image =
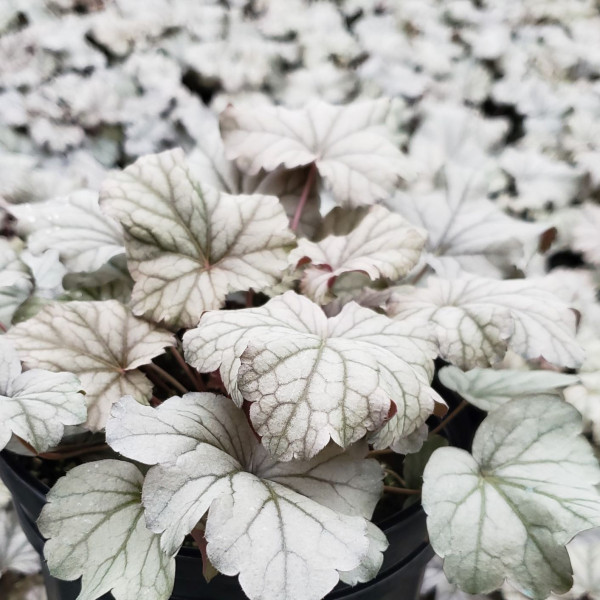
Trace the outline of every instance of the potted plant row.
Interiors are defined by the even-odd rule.
[[[444,221],[444,207],[417,203],[402,192],[402,181],[415,175],[391,131],[393,104],[381,98],[337,107],[316,100],[303,109],[227,107],[217,123],[206,121],[206,141],[189,157],[177,149],[144,157],[106,179],[98,195],[88,190],[38,204],[13,206],[19,237],[3,239],[13,303],[0,340],[0,447],[5,448],[1,471],[30,539],[45,556],[50,600],[95,600],[111,593],[115,600],[245,598],[265,600],[318,600],[322,598],[416,598],[424,567],[434,551],[443,559],[447,577],[468,593],[486,593],[509,581],[525,596],[537,600],[568,590],[573,580],[565,544],[580,531],[600,525],[599,467],[591,447],[583,435],[580,414],[561,397],[561,389],[575,384],[584,355],[576,337],[576,314],[540,279],[528,279],[514,267],[534,248],[522,240],[543,237],[543,228],[497,213],[490,227],[518,232],[507,251],[493,256],[493,277],[474,274],[456,248],[457,210],[440,233],[427,226],[428,219]],[[446,164],[439,178],[464,200],[483,171]],[[61,280],[62,293],[50,301],[39,292],[51,278]],[[23,466],[48,472],[55,466],[50,491]],[[522,357],[524,367],[510,368],[509,357]]]

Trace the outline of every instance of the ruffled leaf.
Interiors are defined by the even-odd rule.
[[[39,452],[44,452],[61,442],[66,425],[76,425],[85,422],[87,414],[85,398],[79,391],[81,387],[79,380],[72,373],[54,373],[38,369],[21,372],[21,365],[13,344],[6,338],[0,338],[0,449],[4,448],[14,434],[28,442]]]
[[[321,305],[331,298],[331,289],[338,277],[344,273],[359,272],[367,274],[371,280],[383,277],[396,280],[407,274],[418,262],[426,237],[423,231],[412,226],[400,216],[392,213],[380,206],[374,206],[364,213],[356,226],[346,235],[329,235],[317,243],[304,239],[300,239],[297,248],[290,253],[290,261],[293,266],[307,262],[313,263],[303,272],[301,284],[303,293]]]
[[[575,314],[565,304],[536,281],[530,280],[518,280],[500,281],[472,276],[463,276],[453,280],[430,277],[426,288],[400,287],[389,302],[389,314],[402,320],[412,316],[432,322],[442,358],[463,369],[488,366],[502,359],[508,347],[528,360],[542,357],[552,364],[574,368],[580,366],[583,360],[583,350],[575,339]]]
[[[123,395],[130,394],[139,402],[147,403],[152,393],[152,384],[137,367],[149,363],[153,357],[163,353],[164,348],[175,344],[173,334],[133,316],[130,310],[114,299],[100,302],[73,302],[48,305],[34,317],[12,328],[8,335],[16,347],[23,362],[29,368],[40,368],[55,371],[70,371],[78,377],[85,392],[88,406],[87,426],[94,431],[104,427],[111,405]]]
[[[252,402],[250,417],[266,448],[280,460],[314,457],[332,439],[343,448],[362,438],[366,432],[380,429],[388,419],[392,403],[396,404],[397,412],[387,424],[391,443],[399,441],[420,427],[433,410],[435,401],[443,402],[429,385],[432,374],[434,350],[428,337],[426,324],[415,320],[405,323],[396,322],[353,303],[347,304],[337,316],[328,319],[317,305],[293,292],[288,292],[255,309],[211,312],[204,315],[198,327],[184,334],[185,359],[202,373],[220,369],[224,385],[240,405],[243,399]]]
[[[195,179],[180,149],[143,157],[122,172],[115,174],[104,183],[101,194],[101,205],[107,213],[121,222],[125,231],[128,266],[136,283],[132,293],[133,312],[174,328],[195,326],[204,311],[221,308],[228,292],[251,289],[258,291],[276,283],[287,265],[286,252],[295,239],[287,227],[287,218],[276,197],[262,195],[232,196],[205,185]]]
[[[320,174],[330,188],[335,201],[345,206],[356,206],[372,204],[379,199],[387,197],[402,177],[406,177],[410,172],[406,159],[391,140],[391,135],[385,124],[392,106],[387,98],[373,101],[364,101],[345,106],[334,106],[318,100],[311,101],[302,110],[291,110],[281,107],[266,106],[247,108],[230,106],[221,114],[221,128],[228,158],[235,160],[241,170],[251,175],[257,174],[261,169],[272,171],[281,165],[289,169],[315,163]]]
[[[381,468],[374,460],[363,460],[367,444],[355,446],[347,454],[332,446],[310,462],[279,463],[270,458],[254,436],[243,413],[228,398],[204,393],[192,393],[169,399],[157,409],[141,406],[130,398],[124,398],[114,409],[114,418],[109,421],[107,435],[108,442],[126,456],[157,464],[149,470],[144,486],[143,497],[148,525],[152,531],[161,534],[161,545],[169,555],[177,552],[185,536],[208,511],[205,532],[208,559],[222,574],[238,575],[241,586],[249,599],[278,600],[284,597],[290,600],[319,600],[334,587],[344,572],[351,581],[361,581],[376,574],[386,544],[381,533],[368,522],[382,489]],[[162,457],[157,439],[166,441],[166,451]]]

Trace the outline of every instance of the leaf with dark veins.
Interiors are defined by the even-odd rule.
[[[122,172],[116,173],[104,183],[101,194],[101,206],[110,215],[120,221],[124,228],[128,265],[135,283],[132,294],[132,305],[134,313],[175,328],[196,326],[203,311],[221,308],[229,292],[252,289],[259,291],[276,283],[287,264],[287,251],[296,238],[288,228],[288,220],[276,197],[257,194],[233,196],[206,185],[196,179],[181,150],[177,149],[142,158]]]
[[[388,304],[388,313],[402,321],[412,316],[429,321],[434,329],[441,357],[461,368],[485,367],[501,360],[508,348],[528,359],[544,358],[552,364],[574,368],[580,366],[584,356],[582,348],[575,339],[575,313],[556,296],[544,288],[544,280],[496,280],[473,276],[464,275],[453,280],[431,277],[427,280],[427,287],[418,288],[407,286],[397,288]]]
[[[352,207],[371,204],[389,195],[401,178],[409,175],[408,161],[392,141],[392,136],[385,124],[391,107],[390,100],[384,98],[353,103],[346,106],[334,106],[319,100],[310,101],[304,109],[296,110],[273,106],[265,106],[249,108],[230,106],[221,114],[221,129],[228,158],[235,160],[241,171],[254,176],[262,169],[272,171],[282,166],[288,169],[304,166],[314,163],[339,204]]]
[[[373,206],[366,211],[356,226],[347,235],[329,235],[316,243],[303,238],[298,241],[298,247],[291,252],[289,257],[291,265],[311,263],[304,271],[301,282],[302,292],[320,305],[334,298],[331,289],[338,277],[344,273],[357,272],[364,273],[372,280],[384,277],[397,280],[408,273],[418,262],[426,237],[425,231],[413,226],[399,215],[391,213],[383,206]]]
[[[400,192],[385,203],[387,207],[403,216],[410,222],[426,230],[428,235],[424,259],[440,274],[453,273],[457,268],[484,276],[502,276],[511,272],[516,266],[522,268],[535,252],[542,234],[549,226],[537,223],[529,223],[509,216],[487,198],[488,179],[486,170],[447,165],[444,171],[443,188],[425,192]]]
[[[0,449],[4,448],[14,434],[26,441],[39,452],[44,452],[61,442],[65,426],[84,423],[87,415],[85,398],[80,392],[81,386],[80,381],[72,373],[54,373],[38,369],[32,369],[23,373],[16,349],[6,336],[0,338]]]
[[[368,447],[364,442],[345,452],[332,445],[312,461],[280,463],[271,458],[256,439],[243,413],[227,398],[205,393],[191,393],[165,401],[158,409],[140,405],[130,398],[123,398],[115,407],[107,428],[108,442],[126,456],[157,464],[149,470],[144,484],[143,497],[148,527],[161,535],[161,547],[169,554],[176,553],[187,534],[207,512],[205,533],[208,559],[222,574],[238,575],[241,586],[250,600],[319,600],[333,588],[342,576],[355,583],[372,578],[378,571],[387,544],[381,532],[368,522],[382,489],[382,470],[376,461],[363,459]],[[156,439],[166,440],[164,444],[157,444]],[[162,458],[159,448],[166,448]]]
[[[279,168],[271,172],[262,170],[254,175],[248,175],[239,170],[234,161],[228,160],[225,155],[225,148],[219,130],[218,121],[214,114],[206,109],[207,114],[202,115],[202,128],[195,147],[188,158],[189,169],[195,179],[199,181],[229,194],[259,194],[277,197],[290,220],[293,218],[308,177],[309,167],[302,167],[294,169]],[[321,220],[318,186],[312,186],[301,216],[297,233],[308,235],[315,232]]]
[[[77,600],[95,600],[110,591],[116,600],[130,600],[137,597],[146,600],[168,600],[171,595],[175,574],[175,560],[160,549],[160,537],[146,528],[141,498],[143,475],[133,464],[117,460],[103,460],[76,466],[57,482],[48,494],[48,503],[44,506],[38,521],[38,527],[47,540],[44,551],[51,574],[61,579],[74,580],[82,576],[82,590]]]
[[[0,238],[0,324],[5,330],[9,327],[17,310],[29,297],[34,287],[30,272],[27,267],[7,240]]]
[[[250,417],[266,448],[280,460],[312,458],[332,440],[343,448],[362,438],[366,432],[379,430],[388,419],[392,402],[397,406],[391,439],[395,443],[419,428],[433,411],[435,402],[444,403],[429,385],[432,375],[434,350],[426,324],[416,319],[401,324],[351,302],[337,315],[329,320],[319,307],[303,296],[288,291],[260,308],[206,313],[197,328],[184,334],[184,348],[187,361],[202,373],[219,369],[226,388],[240,406],[243,399],[252,402]]]
[[[124,395],[131,394],[138,402],[147,403],[152,393],[152,384],[137,367],[147,364],[156,356],[163,353],[165,347],[175,345],[173,334],[134,316],[129,309],[115,300],[100,301],[59,303],[48,305],[35,316],[13,327],[6,336],[12,340],[27,368],[40,368],[52,371],[69,371],[78,377],[85,392],[88,406],[88,419],[86,425],[93,430],[99,430],[104,427],[111,405]]]
[[[98,203],[98,194],[89,190],[81,190],[64,197],[55,198],[41,202],[16,205],[10,210],[18,219],[18,231],[27,236],[28,247],[31,252],[38,254],[50,249],[58,251],[61,259],[70,272],[93,272],[103,267],[111,258],[124,253],[123,237],[120,225],[101,212]]]

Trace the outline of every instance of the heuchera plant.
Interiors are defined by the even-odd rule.
[[[582,431],[580,415],[559,392],[579,379],[560,370],[579,368],[584,353],[575,339],[576,316],[543,279],[519,279],[517,267],[534,253],[545,228],[511,219],[486,199],[473,203],[483,171],[447,166],[438,173],[448,193],[405,196],[401,179],[413,176],[410,162],[397,146],[387,125],[393,105],[384,99],[336,107],[315,100],[300,111],[268,106],[250,110],[229,106],[221,115],[220,130],[207,124],[206,143],[188,159],[180,149],[147,156],[107,178],[98,197],[89,192],[13,210],[26,225],[28,249],[68,269],[60,301],[43,301],[17,248],[6,242],[6,273],[13,273],[14,294],[2,303],[6,323],[17,321],[0,341],[0,447],[20,442],[38,453],[65,457],[93,450],[109,457],[79,464],[55,483],[39,521],[49,568],[59,579],[83,578],[80,600],[93,600],[110,590],[117,600],[167,600],[174,584],[176,554],[190,533],[203,552],[205,570],[237,577],[250,600],[307,600],[323,598],[340,580],[353,585],[375,577],[388,543],[383,532],[369,520],[382,493],[423,499],[431,542],[450,580],[469,593],[487,593],[508,581],[527,597],[539,600],[571,588],[572,574],[565,544],[580,531],[600,525],[600,468]],[[452,447],[438,434],[469,403],[489,413],[475,434],[471,453]],[[465,399],[452,412],[431,385],[436,357],[450,364],[438,371],[442,384]],[[386,465],[393,453],[407,455],[403,476]],[[527,359],[527,369],[510,369],[506,354]],[[87,445],[68,441],[83,430],[94,432]],[[320,203],[326,198],[338,205],[323,218]]]

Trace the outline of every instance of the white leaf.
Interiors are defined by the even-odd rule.
[[[600,573],[598,566],[600,563],[600,529],[592,529],[594,530],[585,531],[576,536],[567,546],[573,569],[574,579],[574,585],[569,594],[575,599],[587,596],[592,600],[597,600],[600,596]]]
[[[128,265],[136,283],[132,293],[133,312],[176,328],[196,325],[205,310],[219,309],[224,303],[227,292],[251,289],[258,291],[275,283],[286,266],[286,249],[295,238],[287,228],[287,218],[276,198],[269,196],[231,196],[197,182],[187,167],[182,150],[172,150],[161,154],[144,157],[104,183],[101,198],[103,208],[122,223],[125,231]]]
[[[19,258],[17,254],[10,244],[5,239],[0,239],[0,323],[4,328],[8,328],[12,321],[14,315],[21,304],[27,300],[33,288],[33,285],[28,268]]]
[[[184,348],[187,361],[202,373],[219,369],[226,387],[238,404],[244,399],[253,403],[250,412],[251,420],[265,447],[280,460],[314,457],[332,439],[343,448],[362,438],[367,431],[377,430],[386,422],[393,402],[398,411],[386,426],[392,428],[389,436],[395,443],[419,428],[434,409],[434,401],[443,402],[429,385],[434,352],[425,323],[414,320],[406,324],[394,321],[351,302],[336,316],[329,320],[317,305],[293,292],[287,292],[259,308],[205,313],[197,328],[184,334]]]
[[[304,239],[299,239],[297,248],[292,251],[289,258],[292,266],[309,260],[312,264],[304,272],[301,283],[303,293],[319,304],[323,304],[331,296],[330,291],[335,281],[341,274],[356,271],[366,273],[372,281],[383,276],[395,281],[407,274],[418,262],[422,248],[425,242],[425,235],[423,231],[412,226],[401,217],[380,206],[374,206],[369,209],[354,229],[346,235],[329,235],[317,243]]]
[[[23,531],[20,526],[16,513],[13,508],[7,509],[0,509],[0,578],[6,571],[15,571],[26,574],[30,574],[37,573],[41,568],[39,556],[35,550],[28,541]]]
[[[124,252],[122,234],[119,225],[100,211],[97,193],[85,189],[66,196],[37,203],[14,205],[10,210],[19,220],[18,231],[27,235],[28,247],[31,252],[39,254],[49,249],[57,250],[69,271],[74,272],[89,272],[98,270],[113,257]]]
[[[555,393],[560,389],[580,381],[578,376],[560,373],[547,370],[532,371],[524,370],[504,369],[500,370],[475,368],[466,373],[451,365],[440,370],[438,375],[442,384],[446,387],[456,392],[469,402],[484,411],[492,411],[514,398],[535,395]]]
[[[579,373],[579,382],[566,388],[564,392],[565,399],[577,409],[583,417],[586,430],[591,430],[595,442],[600,441],[600,371],[596,370],[591,372],[587,371]]]
[[[439,271],[456,264],[464,270],[486,276],[509,274],[514,266],[522,267],[525,261],[535,252],[538,239],[548,227],[541,224],[527,223],[508,216],[486,197],[488,181],[486,170],[448,165],[443,172],[445,189],[438,189],[424,193],[414,192],[401,192],[386,202],[387,207],[403,216],[410,222],[428,231],[426,259],[433,268]]]
[[[573,231],[574,237],[574,241],[573,245],[574,249],[583,253],[587,261],[595,265],[600,265],[600,207],[592,204],[587,204],[580,210],[578,222]]]
[[[447,579],[442,567],[443,563],[439,556],[434,556],[428,564],[424,574],[421,592],[423,595],[435,591],[435,600],[486,600],[487,596],[480,595],[474,596],[463,592],[454,584],[450,583]]]
[[[353,586],[360,583],[369,581],[375,577],[379,571],[383,562],[383,552],[388,548],[389,544],[383,532],[371,522],[367,522],[367,533],[369,540],[369,545],[368,554],[358,567],[350,571],[344,572],[340,571],[340,580],[349,585]]]
[[[553,159],[539,152],[518,150],[509,147],[503,154],[501,160],[501,167],[514,178],[518,194],[511,202],[511,206],[518,210],[528,208],[534,210],[543,210],[548,206],[563,207],[578,195],[584,175],[583,170],[571,166],[566,162]]]
[[[435,103],[426,108],[425,119],[412,137],[410,143],[409,155],[414,160],[419,173],[419,179],[432,180],[441,168],[450,162],[477,166],[499,145],[508,128],[508,123],[502,119],[486,119],[476,111],[463,106],[447,103]]]
[[[38,369],[34,369],[21,373],[21,365],[14,347],[10,340],[5,337],[0,339],[0,449],[4,448],[14,433],[29,443],[39,452],[44,452],[59,443],[63,436],[65,425],[76,425],[85,422],[87,414],[85,398],[79,391],[81,387],[79,380],[70,373],[54,373]]]
[[[404,156],[391,141],[391,135],[384,125],[390,109],[390,102],[387,98],[374,101],[364,101],[345,106],[334,106],[318,100],[310,101],[304,109],[298,110],[267,106],[249,109],[230,106],[221,114],[221,128],[228,158],[235,160],[242,171],[254,176],[261,169],[272,171],[281,165],[289,169],[314,163],[331,190],[335,200],[342,205],[353,206],[372,204],[377,200],[388,196],[401,178],[410,173]]]
[[[104,427],[111,405],[123,395],[130,394],[139,402],[146,403],[151,396],[152,384],[137,367],[149,363],[152,358],[162,353],[165,347],[174,345],[174,338],[172,334],[133,316],[128,308],[113,299],[100,302],[79,302],[59,303],[48,305],[34,317],[12,328],[8,335],[16,347],[23,362],[29,368],[40,368],[56,371],[70,371],[80,379],[82,388],[86,393],[88,408],[87,426],[94,431]]]
[[[63,277],[66,273],[66,269],[59,259],[59,255],[56,250],[52,249],[44,252],[37,257],[27,250],[23,251],[20,258],[29,269],[32,275],[34,283],[34,294],[37,298],[47,300],[54,299],[61,295],[64,291],[62,284]]]
[[[382,489],[382,471],[377,461],[363,459],[368,446],[361,444],[344,453],[333,446],[310,462],[279,463],[270,458],[255,437],[243,413],[227,398],[204,393],[192,393],[166,400],[158,409],[142,406],[126,397],[116,405],[107,429],[109,443],[128,457],[161,463],[149,469],[144,486],[143,497],[148,527],[161,535],[161,545],[168,554],[176,553],[185,536],[208,511],[205,533],[209,560],[222,574],[239,575],[240,583],[249,599],[278,600],[318,600],[335,586],[342,572],[355,571],[350,577],[357,581],[375,575],[386,545],[381,534],[368,522]],[[157,448],[165,447],[164,456]]]
[[[82,576],[82,589],[77,600],[94,600],[111,590],[115,600],[130,600],[135,597],[150,600],[169,600],[174,582],[175,561],[160,549],[160,538],[148,530],[144,522],[141,495],[143,475],[134,465],[119,460],[103,460],[76,466],[57,482],[48,494],[48,502],[44,507],[38,521],[38,527],[47,540],[44,552],[51,574],[61,579],[74,580]]]
[[[290,170],[280,168],[271,172],[261,171],[253,176],[243,174],[234,163],[226,158],[224,145],[219,131],[218,121],[212,112],[199,104],[194,110],[194,118],[199,122],[195,124],[194,129],[197,144],[188,158],[188,163],[191,174],[198,181],[230,194],[259,194],[277,196],[288,216],[292,220],[308,176],[309,166]],[[319,192],[313,185],[303,211],[297,233],[313,234],[321,220],[319,209]]]
[[[458,448],[440,448],[433,454],[425,470],[422,498],[431,542],[436,553],[445,559],[444,568],[449,580],[468,593],[487,592],[500,587],[506,577],[536,600],[543,600],[553,591],[561,594],[572,586],[569,558],[564,545],[578,532],[600,524],[600,496],[594,485],[600,481],[600,469],[589,444],[581,435],[581,419],[574,409],[556,396],[512,400],[486,418],[476,433],[472,454]]]
[[[430,321],[435,329],[441,357],[464,369],[480,366],[484,367],[499,361],[508,348],[528,359],[544,358],[550,363],[566,367],[579,367],[583,359],[583,351],[575,339],[575,314],[561,301],[543,287],[543,281],[527,280],[513,280],[501,281],[466,275],[453,280],[430,277],[426,288],[398,287],[389,304],[389,314],[401,319],[413,316]]]
[[[189,393],[181,397],[173,397],[159,405],[156,409],[141,405],[130,396],[125,396],[112,407],[111,414],[106,426],[106,439],[113,449],[134,460],[151,465],[163,462],[170,462],[195,450],[199,443],[211,444],[220,450],[236,457],[243,462],[248,461],[247,448],[254,446],[254,438],[246,423],[241,417],[239,409],[231,402],[212,394],[199,395],[195,393]],[[222,401],[224,406],[219,406],[218,415],[213,414],[212,406]],[[223,415],[227,415],[226,424],[222,422]]]
[[[567,545],[567,549],[572,566],[574,583],[570,591],[559,596],[552,595],[546,600],[581,600],[586,598],[590,600],[598,600],[600,596],[600,572],[598,568],[600,561],[600,529],[596,528],[582,532],[573,538]],[[526,600],[529,598],[509,584],[505,584],[502,589],[504,600]]]
[[[241,473],[232,479],[228,491],[211,505],[207,522],[208,557],[219,571],[227,575],[239,575],[240,585],[250,599],[263,599],[316,600],[321,598],[337,584],[340,578],[339,571],[350,571],[356,568],[368,551],[367,522],[357,517],[349,517],[335,512],[278,484],[259,479],[253,475]]]

